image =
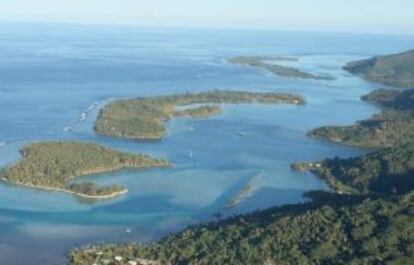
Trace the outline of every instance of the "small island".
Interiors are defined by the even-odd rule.
[[[414,49],[403,53],[384,56],[379,56],[359,61],[350,62],[344,66],[345,70],[353,74],[356,74],[369,81],[376,82],[400,88],[414,88]]]
[[[172,118],[177,117],[205,118],[220,113],[220,107],[216,104],[251,104],[255,103],[266,104],[290,104],[301,105],[305,104],[305,100],[301,96],[285,93],[279,93],[271,92],[263,93],[236,91],[217,91],[203,92],[195,94],[190,93],[178,95],[164,96],[118,100],[110,103],[101,110],[94,125],[94,129],[96,133],[106,136],[124,138],[142,140],[158,140],[164,137],[166,133],[165,123]]]
[[[81,197],[95,199],[108,199],[127,192],[124,187],[117,185],[99,187],[93,183],[89,182],[83,183],[78,183],[72,182],[78,177],[92,174],[109,172],[127,168],[138,168],[167,167],[170,165],[168,161],[160,159],[156,159],[146,155],[136,154],[130,154],[113,150],[99,145],[88,143],[66,142],[44,142],[26,145],[21,149],[22,159],[16,163],[0,170],[0,176],[1,180],[8,183],[46,190],[57,191],[74,194]]]
[[[315,75],[307,72],[305,72],[296,68],[285,66],[278,64],[272,62],[281,61],[296,61],[299,59],[287,57],[275,57],[269,56],[265,57],[255,56],[241,56],[239,57],[232,58],[228,60],[230,63],[244,65],[264,69],[273,73],[280,76],[291,78],[309,79],[322,80],[334,80],[334,78],[332,77]]]

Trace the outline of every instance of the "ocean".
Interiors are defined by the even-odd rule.
[[[348,157],[368,151],[308,138],[305,132],[316,127],[326,125],[345,125],[370,116],[379,109],[360,100],[360,96],[384,86],[367,82],[342,70],[344,63],[380,54],[387,54],[411,49],[414,42],[413,36],[234,30],[221,30],[119,26],[95,26],[54,24],[0,23],[0,166],[6,166],[20,159],[19,149],[24,144],[47,140],[84,141],[97,143],[123,151],[148,154],[171,160],[175,167],[169,169],[127,170],[84,177],[80,181],[93,180],[100,184],[117,183],[129,188],[129,193],[116,199],[103,201],[85,201],[71,195],[0,184],[0,264],[66,264],[66,254],[71,248],[90,243],[113,242],[150,242],[189,225],[212,220],[219,214],[229,216],[280,205],[304,202],[303,193],[314,189],[328,190],[327,184],[315,176],[292,171],[289,166],[295,161],[309,161],[335,156]],[[114,99],[215,90],[214,89],[257,91],[289,92],[303,95],[308,102],[306,106],[283,105],[222,105],[222,114],[205,119],[174,119],[167,123],[168,135],[159,142],[134,141],[97,136],[93,131],[93,124],[99,109]],[[299,59],[289,64],[309,72],[336,77],[333,81],[289,79],[258,69],[228,63],[226,58],[251,55],[291,56]],[[228,206],[247,186],[248,191],[234,208]]]

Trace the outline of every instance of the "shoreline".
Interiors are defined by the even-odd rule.
[[[93,199],[110,199],[128,193],[129,190],[125,188],[123,190],[106,195],[89,195],[77,192],[72,191],[68,189],[61,188],[55,187],[41,186],[8,180],[8,179],[4,177],[0,179],[0,182],[4,182],[13,185],[19,186],[46,191],[51,191],[60,192],[68,194],[75,195],[82,198]],[[80,173],[75,177],[72,177],[75,179],[80,177],[84,177],[95,174],[109,173],[124,169],[140,169],[163,168],[168,168],[173,166],[169,162],[163,166],[163,164],[151,166],[152,167],[138,166],[134,167],[132,166],[124,167],[126,166],[115,167],[110,169],[102,170],[97,169],[86,172]]]
[[[1,169],[0,170],[0,181],[8,184],[46,191],[54,191],[69,194],[88,199],[110,199],[119,196],[128,192],[127,188],[121,186],[115,185],[104,187],[99,187],[93,183],[92,189],[82,187],[82,183],[78,184],[74,180],[97,174],[110,173],[125,169],[134,169],[139,170],[157,168],[168,168],[172,166],[170,161],[163,159],[156,159],[146,155],[131,155],[96,145],[89,144],[54,142],[44,142],[35,144],[27,145],[21,149],[21,159]],[[64,164],[58,166],[60,173],[52,174],[42,173],[40,179],[34,180],[31,174],[22,175],[17,172],[12,171],[22,165],[24,169],[26,159],[30,162],[32,152],[48,148],[46,154],[45,162],[50,161],[50,156],[57,152],[66,152],[65,146],[71,153],[67,159],[76,163],[71,168]],[[107,155],[115,156],[115,162],[107,164],[98,161],[93,165],[85,166],[74,154],[74,150],[89,154],[96,154],[102,152]],[[38,170],[42,170],[42,164]],[[44,163],[42,159],[40,163]]]
[[[77,196],[84,198],[91,199],[110,199],[125,194],[129,192],[129,190],[125,188],[123,190],[106,195],[89,195],[72,191],[67,189],[59,188],[55,187],[39,186],[31,184],[28,184],[20,182],[15,182],[2,178],[1,181],[2,182],[13,185],[18,186],[34,189],[46,191],[49,191],[60,192]]]
[[[230,104],[234,105],[243,104],[279,104],[306,105],[306,99],[299,95],[290,93],[280,92],[254,92],[234,90],[214,90],[205,92],[191,93],[183,93],[160,96],[129,98],[131,99],[121,99],[113,101],[102,108],[96,117],[93,129],[96,134],[101,136],[118,138],[141,141],[161,141],[168,133],[165,123],[174,118],[186,117],[197,118],[207,118],[221,113],[220,105],[225,104]],[[133,110],[127,114],[120,115],[124,110]],[[185,107],[180,111],[180,107]],[[136,117],[142,117],[137,120]]]
[[[94,132],[98,135],[102,137],[114,138],[118,138],[132,141],[143,142],[160,142],[168,135],[168,131],[164,131],[157,135],[139,135],[134,136],[121,134],[114,134],[110,135],[97,131],[94,127]],[[298,106],[305,105],[307,101],[303,102],[299,99],[289,100],[283,100],[283,99],[278,102],[274,103],[275,102],[256,102],[234,103],[219,103],[216,105],[222,105],[229,104],[237,106],[238,105],[251,105],[255,104],[266,105],[273,105],[277,104],[284,105],[291,105]],[[200,115],[200,116],[188,114],[182,115],[177,115],[176,116],[177,112],[174,113],[162,122],[168,122],[174,119],[207,119],[212,117],[218,115],[222,114],[222,110],[220,107],[219,111],[210,113],[206,115]],[[194,104],[189,104],[190,106]]]

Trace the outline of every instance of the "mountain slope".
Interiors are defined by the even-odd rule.
[[[414,88],[414,49],[409,51],[397,54],[384,56],[379,56],[364,60],[351,62],[343,68],[351,73],[359,75],[368,80],[371,81],[402,88]]]

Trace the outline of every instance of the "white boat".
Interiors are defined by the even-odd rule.
[[[82,112],[80,117],[80,121],[85,121],[87,116],[85,112]]]
[[[194,156],[194,155],[192,150],[191,149],[189,156],[192,160]]]
[[[63,130],[65,132],[72,132],[72,127],[68,126],[69,127],[64,127]]]
[[[241,131],[237,133],[237,136],[242,137],[246,136],[245,135],[245,132],[244,132]]]

